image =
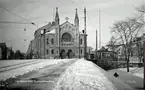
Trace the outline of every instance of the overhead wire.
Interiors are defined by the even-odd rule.
[[[0,5],[0,9],[1,8],[14,15],[26,21],[35,26],[36,26],[35,23],[28,20],[19,15],[15,13],[14,13],[6,8]]]
[[[18,24],[29,24],[31,23],[19,22],[7,21],[0,21],[0,23],[5,23]]]

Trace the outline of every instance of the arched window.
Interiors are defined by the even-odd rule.
[[[47,48],[47,54],[49,54],[49,50]]]
[[[51,53],[52,54],[54,54],[54,50],[52,48]]]
[[[66,32],[66,34],[65,32],[62,36],[62,41],[66,42],[70,42],[72,38],[71,34]]]
[[[82,46],[82,39],[80,39],[80,43]]]
[[[54,44],[54,39],[52,37],[51,42],[51,44]]]
[[[47,37],[47,44],[49,44],[49,39]]]

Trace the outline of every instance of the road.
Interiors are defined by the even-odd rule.
[[[111,73],[106,71],[102,69],[98,66],[91,62],[83,59],[61,59],[59,60],[34,60],[31,62],[30,60],[30,63],[19,63],[12,65],[9,67],[3,65],[3,69],[1,66],[0,71],[1,71],[0,74],[0,90],[136,90],[127,83],[118,78],[123,77],[129,78],[130,76],[129,77],[125,75],[123,76],[120,75],[117,79],[113,76],[114,72]]]
[[[59,77],[64,73],[68,66],[69,66],[77,60],[70,60],[66,62],[60,62],[56,64],[54,64],[48,65],[38,70],[34,70],[29,72],[22,75],[20,75],[15,78],[10,78],[0,83],[3,83],[4,87],[1,86],[0,90],[46,90],[46,87],[49,90],[53,90],[55,84],[58,80]]]

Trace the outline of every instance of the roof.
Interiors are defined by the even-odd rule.
[[[74,24],[71,23],[67,21],[63,23],[59,26],[62,26],[67,23],[73,26],[74,27],[75,27]]]

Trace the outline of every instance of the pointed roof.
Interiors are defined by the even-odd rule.
[[[75,20],[79,20],[77,10],[76,8]]]
[[[56,7],[56,11],[55,20],[56,21],[59,19],[58,8],[59,7]]]
[[[68,21],[67,21],[63,23],[59,26],[62,26],[66,24],[68,24],[74,27],[74,25]]]

